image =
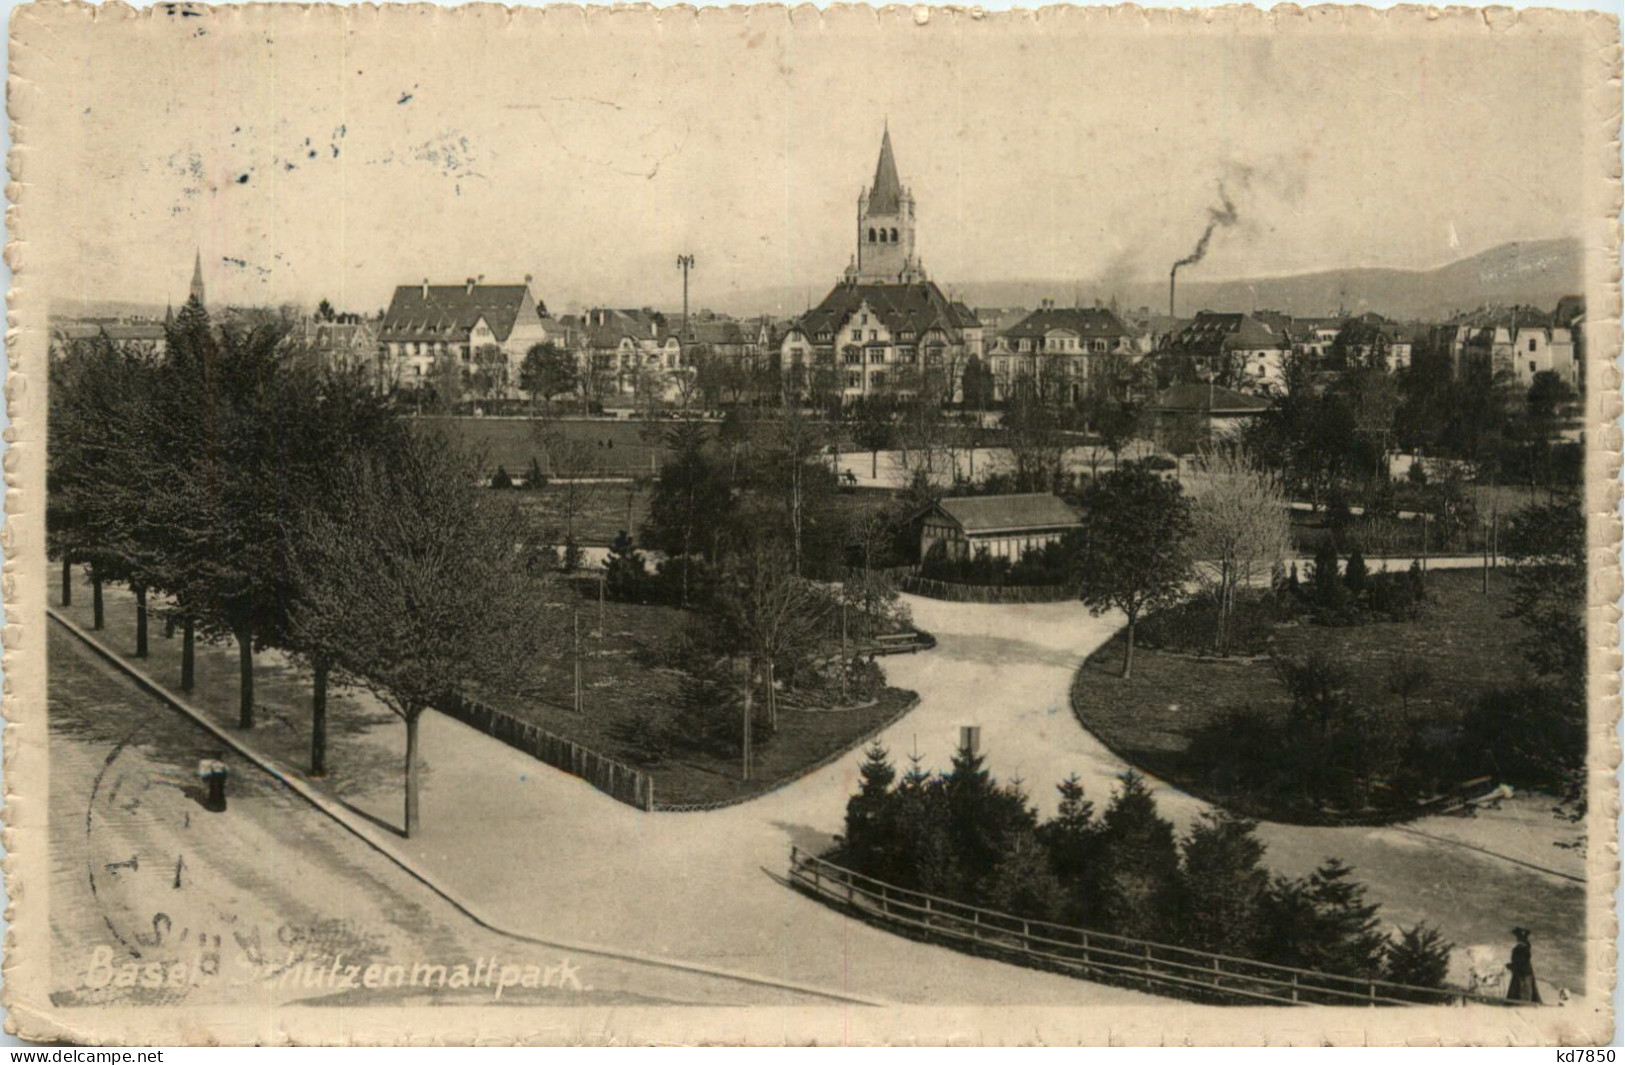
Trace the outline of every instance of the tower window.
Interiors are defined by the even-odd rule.
[[[890,230],[891,243],[898,243],[898,231],[895,227]]]
[[[879,231],[879,243],[887,243],[887,231],[882,227]]]
[[[877,241],[876,229],[872,226],[868,232],[868,241],[872,243]]]

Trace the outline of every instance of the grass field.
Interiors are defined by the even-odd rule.
[[[1270,654],[1300,660],[1316,649],[1341,655],[1353,666],[1352,700],[1356,706],[1389,705],[1423,727],[1448,731],[1459,721],[1462,703],[1484,689],[1515,680],[1521,671],[1522,626],[1501,616],[1509,604],[1506,580],[1492,573],[1489,596],[1481,594],[1479,572],[1438,570],[1428,575],[1428,603],[1419,619],[1405,622],[1380,621],[1354,627],[1323,627],[1300,622],[1277,626],[1270,641]],[[1246,659],[1200,657],[1137,647],[1132,679],[1119,677],[1124,640],[1121,634],[1088,658],[1074,679],[1071,704],[1081,723],[1124,759],[1192,793],[1256,816],[1285,815],[1283,810],[1260,809],[1226,787],[1225,778],[1195,740],[1223,723],[1231,711],[1249,710],[1284,721],[1292,703],[1268,656]],[[1408,658],[1424,660],[1433,677],[1422,691],[1409,697],[1407,709],[1386,687],[1392,665]]]
[[[543,451],[535,443],[531,421],[524,418],[421,416],[411,420],[422,429],[442,431],[465,446],[483,450],[487,468],[493,471],[500,465],[513,475],[522,475],[533,459],[543,462]],[[567,435],[587,441],[599,447],[604,471],[646,475],[656,471],[667,452],[645,427],[652,425],[656,433],[666,424],[594,418],[557,419],[552,424]]]
[[[684,747],[651,765],[641,762],[646,748],[639,733],[658,725],[675,712],[685,674],[671,664],[693,614],[669,606],[605,603],[603,609],[603,633],[599,634],[599,604],[584,598],[579,606],[583,653],[584,713],[573,709],[573,664],[568,652],[536,665],[533,690],[524,696],[482,696],[495,705],[544,728],[651,774],[661,806],[736,801],[769,791],[832,756],[851,750],[865,737],[890,722],[911,703],[913,694],[888,687],[874,705],[838,711],[798,708],[781,703],[778,732],[755,749],[753,780],[742,781],[739,761]]]

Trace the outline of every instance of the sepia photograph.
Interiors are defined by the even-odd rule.
[[[1598,1044],[1616,1039],[1620,24],[1611,14],[1497,9],[756,8],[96,5],[37,0],[11,13],[5,702],[6,1030],[26,1040],[92,1045],[709,1044]]]

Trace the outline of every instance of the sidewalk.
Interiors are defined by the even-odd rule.
[[[767,797],[724,810],[698,814],[646,814],[614,801],[586,785],[440,714],[426,714],[420,729],[423,762],[422,831],[409,841],[399,836],[404,726],[365,693],[334,689],[329,695],[329,779],[308,779],[308,678],[276,653],[256,655],[257,728],[238,733],[236,647],[198,642],[196,684],[187,702],[235,739],[270,761],[291,783],[343,804],[338,814],[353,831],[445,889],[483,922],[562,945],[693,965],[862,1001],[1010,1004],[1147,1003],[1167,1000],[1008,965],[916,942],[847,919],[775,882],[787,867],[790,844],[820,849],[838,829],[856,782],[857,754]],[[128,660],[134,645],[134,598],[121,587],[104,588],[106,629],[91,635]],[[161,622],[151,625],[148,660],[137,668],[171,690],[178,688],[181,636],[166,641]],[[89,630],[90,590],[81,584],[65,617]]]

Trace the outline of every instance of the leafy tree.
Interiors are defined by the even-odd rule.
[[[475,686],[511,687],[515,663],[533,661],[546,645],[558,646],[562,629],[554,610],[523,577],[527,525],[517,509],[484,493],[478,486],[478,463],[436,434],[407,434],[394,455],[369,457],[346,465],[334,508],[309,514],[293,560],[306,603],[295,622],[318,630],[336,674],[372,692],[406,724],[404,832],[409,836],[419,829],[419,722],[423,713]]]
[[[1181,917],[1184,944],[1203,950],[1244,956],[1253,954],[1262,931],[1260,923],[1264,897],[1269,885],[1269,876],[1262,864],[1264,845],[1256,838],[1256,823],[1218,811],[1205,811],[1182,842]]]
[[[526,353],[520,367],[519,386],[529,396],[533,410],[537,397],[549,405],[553,396],[574,391],[579,387],[577,361],[575,355],[551,341],[545,341],[531,346]]]
[[[1158,816],[1154,799],[1143,777],[1131,770],[1119,777],[1120,785],[1102,819],[1101,839],[1100,916],[1107,929],[1132,938],[1157,939],[1163,937],[1176,909],[1179,887],[1179,857],[1172,824]]]
[[[331,322],[335,320],[337,315],[333,307],[327,299],[323,298],[320,302],[316,312],[315,317],[319,320],[327,322]]]
[[[1191,566],[1186,546],[1191,524],[1188,504],[1177,483],[1165,481],[1145,469],[1129,468],[1112,471],[1090,487],[1083,498],[1089,513],[1085,525],[1086,544],[1080,556],[1079,575],[1083,601],[1096,617],[1112,608],[1124,612],[1127,622],[1122,678],[1131,677],[1136,623],[1146,611],[1175,601],[1181,594]]]
[[[860,447],[871,452],[871,478],[878,477],[878,451],[890,447],[896,432],[891,405],[869,399],[857,404],[854,411],[855,416],[852,427],[855,441]]]
[[[1527,507],[1514,515],[1502,540],[1502,550],[1511,565],[1511,606],[1507,615],[1525,624],[1527,640],[1525,656],[1537,673],[1561,677],[1569,684],[1583,687],[1586,663],[1585,628],[1585,520],[1577,498]]]

